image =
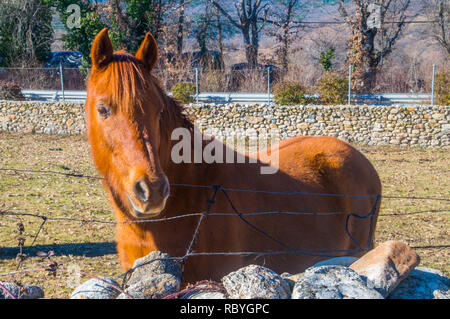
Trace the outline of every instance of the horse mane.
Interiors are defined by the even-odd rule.
[[[161,134],[165,133],[166,140],[170,140],[170,135],[173,130],[178,127],[183,127],[188,129],[192,133],[194,129],[194,126],[186,111],[185,106],[175,99],[167,95],[161,86],[157,78],[151,75],[154,84],[163,99],[164,108],[161,117]]]
[[[157,78],[150,73],[146,72],[141,62],[134,56],[124,51],[120,51],[113,54],[112,62],[102,71],[104,82],[99,84],[99,78],[93,79],[97,87],[109,98],[109,101],[104,101],[112,108],[131,118],[135,115],[136,108],[139,107],[141,111],[145,111],[146,105],[142,102],[146,100],[139,97],[152,92],[159,95],[159,97],[163,103],[163,110],[161,116],[161,133],[169,138],[173,129],[177,127],[184,127],[192,131],[194,126],[186,113],[183,105],[174,99],[168,96],[162,88]],[[96,77],[94,72],[90,77]],[[152,83],[154,88],[152,91]]]

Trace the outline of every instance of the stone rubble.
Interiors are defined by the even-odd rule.
[[[322,260],[301,273],[295,274],[283,273],[279,275],[270,269],[257,265],[249,265],[225,275],[219,283],[204,281],[180,291],[182,278],[180,264],[165,253],[155,251],[135,261],[135,269],[123,287],[125,292],[110,286],[121,287],[113,278],[99,277],[103,280],[90,279],[76,288],[71,295],[71,299],[152,299],[170,297],[189,299],[356,299],[450,299],[450,279],[438,270],[422,267],[416,267],[419,263],[420,259],[413,249],[399,241],[386,241],[359,258],[348,256]],[[21,288],[14,283],[8,282],[0,282],[17,298],[21,292],[20,298],[44,298],[44,291],[37,286],[25,285]],[[1,288],[0,299],[10,298]]]
[[[283,273],[279,275],[270,269],[257,265],[249,265],[225,275],[222,279],[223,289],[218,282],[212,286],[207,284],[198,284],[194,290],[179,291],[181,279],[181,270],[178,263],[170,258],[168,254],[156,251],[135,261],[135,266],[143,265],[135,270],[126,285],[126,292],[134,298],[162,298],[175,293],[177,298],[188,299],[339,299],[416,299],[450,299],[450,279],[437,270],[422,267],[415,268],[420,262],[419,256],[408,246],[404,243],[399,241],[386,241],[359,258],[346,256],[323,260],[310,267],[301,273],[295,274]],[[119,294],[118,299],[130,298],[124,294]]]

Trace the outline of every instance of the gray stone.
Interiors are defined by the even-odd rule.
[[[76,288],[71,294],[70,299],[114,299],[120,294],[119,290],[112,287],[111,285],[118,287],[120,287],[118,283],[114,280],[110,278],[106,277],[98,277],[104,280],[92,279],[85,282]]]
[[[44,292],[42,288],[38,286],[32,285],[25,285],[26,293],[26,297],[23,299],[35,299],[44,298]]]
[[[223,291],[220,291],[220,290],[207,285],[200,285],[195,288],[200,290],[198,290],[192,291],[185,294],[180,298],[182,299],[227,299],[226,296]]]
[[[312,266],[313,267],[317,267],[327,265],[338,265],[348,267],[353,263],[359,259],[356,257],[348,256],[344,256],[342,257],[338,257],[324,260],[317,263]]]
[[[256,265],[250,265],[229,274],[221,279],[229,297],[233,299],[286,299],[290,297],[290,288],[288,283],[280,276],[268,268]]]
[[[43,289],[37,286],[33,285],[25,284],[21,286],[14,283],[8,282],[0,282],[16,299],[35,299],[44,298],[44,293]],[[10,295],[0,288],[0,299],[12,299]]]
[[[225,295],[222,292],[218,291],[196,291],[198,292],[194,292],[188,296],[186,296],[182,299],[227,299]]]
[[[442,124],[441,128],[442,132],[450,132],[450,124]]]
[[[151,277],[145,278],[141,281],[129,286],[125,290],[126,294],[122,293],[116,299],[130,299],[130,297],[137,299],[160,299],[171,294],[178,292],[180,288],[180,279],[171,274],[164,273],[166,274],[154,275]]]
[[[366,281],[354,271],[348,267],[332,265],[323,266],[308,268],[301,277],[297,280],[292,293],[292,299],[383,299],[382,295],[374,289],[370,287],[371,283]]]
[[[436,270],[424,267],[417,267],[406,277],[388,297],[390,299],[450,299],[450,278],[447,277],[442,273]]]
[[[173,260],[169,254],[158,251],[154,251],[141,258],[137,259],[134,263],[133,268],[137,267],[132,273],[127,283],[128,287],[142,281],[144,281],[154,276],[163,274],[167,273],[172,275],[180,281],[182,277],[181,267],[177,261]]]

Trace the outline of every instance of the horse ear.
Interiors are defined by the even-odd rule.
[[[158,58],[158,48],[157,43],[153,36],[149,33],[147,33],[142,43],[135,56],[135,57],[143,63],[147,68],[150,72],[152,70],[156,63]]]
[[[92,45],[91,52],[92,65],[96,68],[100,68],[105,66],[112,60],[113,54],[113,47],[110,39],[108,35],[108,28],[103,28],[105,29],[101,30],[95,38]]]

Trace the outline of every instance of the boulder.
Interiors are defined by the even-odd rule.
[[[365,280],[354,271],[348,267],[333,265],[326,265],[324,266],[314,267],[308,268],[296,282],[292,294],[292,299],[383,299],[382,295],[374,289],[370,288],[370,283]]]
[[[189,287],[185,289],[188,290],[192,288],[196,289],[186,293],[181,296],[181,299],[227,299],[224,290],[220,288],[220,284],[212,282],[206,282],[204,283],[196,284],[195,287]]]
[[[179,264],[176,260],[170,259],[171,257],[169,254],[158,251],[154,251],[141,258],[137,259],[134,263],[133,268],[137,267],[132,273],[130,277],[127,282],[127,286],[131,286],[139,282],[143,281],[147,281],[151,278],[157,275],[166,274],[170,274],[174,276],[178,281],[182,281],[182,273],[181,268]]]
[[[120,288],[120,285],[114,280],[110,278],[106,277],[98,277],[103,280],[93,278],[83,283],[74,290],[71,295],[69,299],[115,299],[121,292],[110,285],[113,285]]]
[[[44,298],[44,293],[43,289],[37,286],[33,285],[25,284],[21,286],[14,283],[8,282],[0,282],[16,299],[33,299]],[[0,288],[0,299],[13,299],[4,290]]]
[[[424,267],[418,267],[412,271],[407,278],[405,278],[389,296],[388,299],[450,299],[450,278],[446,277],[443,273],[433,269]]]
[[[182,297],[182,299],[227,299],[224,293],[220,291],[216,290],[199,290],[197,291],[189,292]]]
[[[350,268],[363,277],[369,280],[374,284],[374,288],[386,298],[408,274],[419,264],[420,260],[419,256],[407,245],[399,241],[388,241],[381,244],[364,255],[351,265]]]
[[[313,267],[317,267],[327,265],[338,265],[348,267],[356,261],[359,259],[357,257],[347,256],[343,256],[341,257],[337,257],[329,259],[324,260],[317,263],[312,266]]]
[[[256,265],[250,265],[229,274],[221,279],[229,297],[233,299],[286,299],[290,297],[290,287],[286,280],[268,268]]]
[[[165,273],[164,274],[154,275],[151,277],[144,278],[144,279],[129,286],[125,290],[126,294],[122,293],[116,299],[160,299],[171,294],[175,293],[179,291],[181,282],[180,279],[171,274]]]

